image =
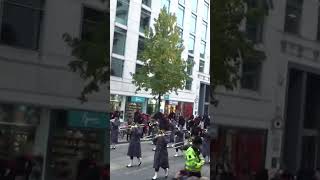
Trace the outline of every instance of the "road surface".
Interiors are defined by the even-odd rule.
[[[154,151],[151,149],[155,146],[150,144],[150,141],[146,141],[141,143],[142,153],[142,163],[140,167],[135,166],[130,168],[125,167],[127,166],[130,160],[127,154],[128,147],[128,143],[118,145],[116,150],[111,150],[110,155],[110,166],[111,180],[149,180],[153,177],[154,173],[153,165]],[[171,148],[168,148],[169,158],[169,166],[170,166],[168,179],[172,179],[176,173],[178,171],[184,168],[184,160],[183,156],[178,157],[174,157],[175,149]],[[208,163],[203,167],[202,172],[203,176],[209,177],[210,171],[210,167]],[[164,170],[160,169],[158,176],[158,180],[164,179]],[[139,163],[135,157],[134,161],[134,165],[137,165]]]

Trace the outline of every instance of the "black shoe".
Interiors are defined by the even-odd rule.
[[[139,167],[142,163],[142,162],[141,160],[138,165]]]

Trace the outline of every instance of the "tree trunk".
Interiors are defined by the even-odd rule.
[[[161,94],[159,94],[158,97],[158,112],[160,112],[161,106]]]

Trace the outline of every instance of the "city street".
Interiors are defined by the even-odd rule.
[[[153,164],[154,152],[152,149],[155,145],[151,145],[151,141],[141,142],[142,156],[142,163],[140,167],[135,166],[130,168],[125,167],[129,162],[129,158],[126,154],[128,149],[128,143],[118,145],[116,150],[111,150],[110,155],[110,165],[111,179],[132,180],[142,180],[151,179],[154,174]],[[170,166],[168,179],[172,179],[178,170],[183,169],[184,165],[184,160],[183,156],[178,157],[174,157],[175,151],[173,148],[168,148],[169,156],[169,162]],[[210,171],[209,164],[206,164],[203,168],[202,172],[204,176],[209,177]],[[158,179],[164,179],[164,172],[161,168],[158,175]],[[137,159],[134,159],[134,165],[137,165]]]

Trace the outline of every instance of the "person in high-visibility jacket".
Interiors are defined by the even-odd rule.
[[[193,140],[192,142],[192,146],[188,147],[184,154],[186,162],[185,163],[185,170],[186,170],[189,177],[192,176],[201,177],[201,170],[205,162],[204,158],[201,156],[200,149],[202,142],[202,140],[200,136],[196,136]]]

